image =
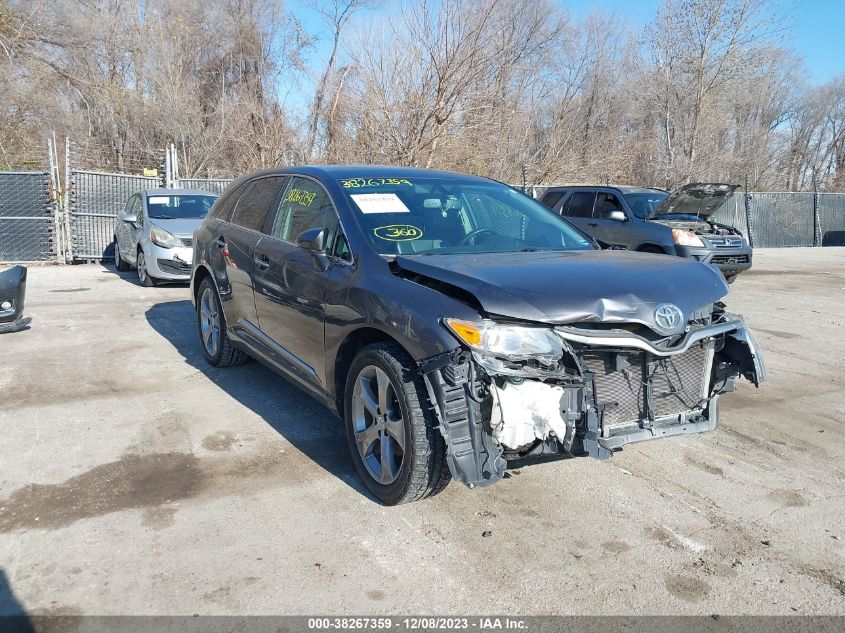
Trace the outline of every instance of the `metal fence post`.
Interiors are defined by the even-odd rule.
[[[813,205],[813,246],[818,247],[822,245],[819,211],[819,192],[814,180]]]
[[[745,211],[749,245],[753,248],[754,244],[753,233],[750,204],[751,202],[751,195],[748,190],[748,181],[746,176],[745,183],[744,203]]]

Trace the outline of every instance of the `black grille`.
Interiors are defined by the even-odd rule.
[[[742,255],[714,255],[711,259],[709,263],[714,264],[745,264],[749,262],[749,256],[746,254]]]
[[[162,271],[172,274],[183,275],[190,275],[192,267],[190,263],[182,263],[174,260],[162,259],[157,259],[157,264]]]
[[[645,388],[650,379],[652,390],[651,406],[654,417],[662,417],[679,414],[694,409],[706,395],[705,375],[710,356],[709,348],[696,346],[681,354],[662,358],[639,352],[616,355],[610,353],[599,356],[585,356],[584,362],[588,370],[595,374],[595,396],[597,404],[604,405],[604,426],[615,426],[629,424],[648,417],[645,408]]]

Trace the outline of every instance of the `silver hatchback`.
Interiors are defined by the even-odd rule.
[[[215,194],[206,191],[185,189],[149,189],[131,195],[124,208],[118,215],[114,233],[114,262],[118,271],[125,271],[135,266],[139,281],[143,286],[154,286],[160,281],[187,282],[190,278],[193,255],[193,232],[200,224],[217,198]]]

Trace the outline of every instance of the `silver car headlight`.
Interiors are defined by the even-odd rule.
[[[547,372],[556,371],[567,351],[561,338],[551,328],[499,324],[493,321],[471,322],[457,319],[445,318],[444,323],[453,335],[472,350],[475,358],[484,368],[491,372],[516,375],[534,373],[531,369]]]
[[[174,248],[183,246],[182,240],[176,237],[169,232],[159,227],[153,226],[150,232],[150,240],[157,245],[164,248]]]

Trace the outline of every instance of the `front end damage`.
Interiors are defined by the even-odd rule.
[[[691,321],[681,333],[664,337],[641,325],[581,323],[555,327],[553,331],[560,341],[560,358],[522,361],[482,352],[469,346],[423,361],[419,366],[447,445],[447,457],[454,479],[471,486],[489,485],[503,477],[508,461],[550,453],[607,458],[626,444],[670,436],[714,430],[718,424],[718,404],[720,395],[734,390],[736,378],[743,377],[758,386],[767,376],[759,346],[741,318],[726,312],[719,303],[711,313]]]

